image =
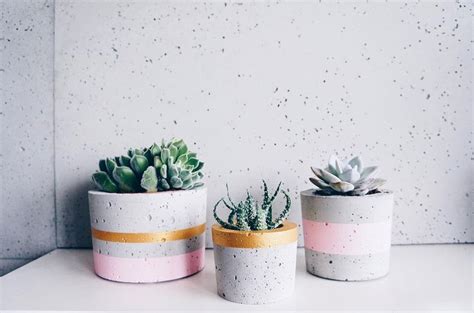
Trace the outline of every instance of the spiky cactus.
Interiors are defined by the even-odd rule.
[[[198,159],[196,153],[189,151],[187,146],[182,139],[177,140],[175,139],[168,143],[162,142],[161,146],[154,144],[151,147],[142,149],[129,149],[127,155],[113,158],[108,158],[99,162],[99,171],[92,175],[92,179],[96,186],[102,191],[116,193],[116,192],[125,193],[153,192],[170,190],[191,189],[204,185],[200,181],[203,176],[201,170],[203,167],[204,163]]]
[[[332,194],[358,196],[376,192],[378,188],[386,182],[384,179],[377,178],[373,178],[377,170],[377,166],[363,167],[362,159],[360,157],[356,156],[346,163],[341,162],[335,155],[331,155],[327,169],[323,169],[312,167],[311,168],[316,177],[311,177],[310,181],[320,189],[319,192],[330,195]]]
[[[219,224],[223,227],[229,229],[245,231],[254,230],[268,230],[278,228],[287,219],[291,205],[291,200],[289,196],[284,190],[280,189],[282,183],[280,183],[275,191],[271,196],[265,181],[263,181],[264,194],[261,206],[258,203],[247,191],[247,195],[246,199],[235,204],[232,200],[229,194],[228,186],[226,184],[227,192],[227,201],[223,198],[218,201],[214,207],[214,217]],[[280,192],[280,190],[286,199],[286,205],[279,217],[273,220],[273,212],[272,203]],[[217,214],[217,209],[221,201],[230,211],[227,222],[221,219]]]

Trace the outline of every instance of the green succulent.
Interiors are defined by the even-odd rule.
[[[107,158],[99,161],[99,171],[92,175],[92,179],[98,189],[105,192],[118,193],[130,193],[151,192],[171,190],[186,190],[195,188],[204,185],[199,181],[203,178],[202,170],[204,163],[198,159],[196,153],[189,151],[187,146],[182,139],[174,139],[167,143],[162,142],[161,146],[154,144],[150,148],[136,149],[129,149],[127,155],[111,158]]]
[[[324,169],[312,167],[311,168],[316,177],[311,177],[310,181],[319,188],[318,192],[330,195],[332,194],[341,195],[362,196],[371,193],[377,192],[378,188],[383,185],[386,181],[383,179],[373,177],[377,170],[376,166],[363,167],[363,163],[361,157],[355,157],[346,163],[342,162],[334,155],[332,155],[329,161],[328,168]]]
[[[227,192],[227,201],[223,198],[218,201],[214,207],[214,218],[221,226],[228,229],[245,231],[252,230],[268,230],[278,228],[287,219],[291,205],[291,200],[289,196],[285,191],[280,189],[281,185],[280,182],[274,193],[271,196],[266,183],[267,182],[263,181],[263,187],[264,191],[263,200],[261,205],[247,192],[247,198],[235,204],[230,197],[228,187],[226,184]],[[272,203],[280,192],[283,194],[286,199],[286,205],[279,217],[273,220],[273,212]],[[217,214],[217,209],[221,201],[230,211],[227,222],[221,219]]]

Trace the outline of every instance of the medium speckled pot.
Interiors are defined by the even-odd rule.
[[[89,191],[89,203],[93,243],[94,268],[97,275],[109,280],[124,282],[145,283],[166,281],[189,276],[203,269],[204,265],[206,208],[207,191],[204,187],[192,190],[149,193],[108,193],[96,191]]]
[[[314,189],[301,192],[301,197],[306,265],[308,273],[330,279],[348,281],[357,281],[375,279],[388,274],[390,258],[393,193],[388,191],[364,196],[325,196],[314,194]]]
[[[217,291],[220,296],[229,301],[245,304],[261,304],[274,302],[291,295],[294,289],[296,265],[297,225],[286,221],[283,226],[277,229],[261,231],[238,231],[226,229],[217,224],[212,227],[217,286]]]

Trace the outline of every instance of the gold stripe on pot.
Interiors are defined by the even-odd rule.
[[[202,224],[197,226],[189,228],[171,231],[163,232],[139,233],[125,233],[105,231],[99,230],[92,228],[92,236],[97,239],[105,241],[117,242],[126,243],[146,243],[161,242],[174,241],[178,240],[187,239],[204,233],[206,225]]]
[[[284,222],[283,226],[276,229],[255,231],[242,231],[227,229],[217,224],[212,225],[212,236],[214,244],[225,247],[244,248],[267,248],[292,243],[297,241],[297,224],[290,222]]]

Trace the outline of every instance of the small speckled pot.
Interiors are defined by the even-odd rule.
[[[217,291],[220,296],[229,301],[245,304],[263,304],[277,301],[290,296],[294,289],[296,265],[297,225],[286,221],[283,226],[274,230],[254,231],[239,231],[226,229],[219,225],[213,225],[212,230],[217,286]]]
[[[388,274],[390,258],[393,193],[388,191],[364,196],[325,196],[314,194],[314,189],[301,192],[301,197],[305,250],[306,266],[309,273],[322,277],[330,279],[348,281],[358,281],[375,279]]]
[[[97,275],[109,280],[124,282],[145,283],[166,281],[189,276],[203,269],[204,263],[206,208],[207,193],[205,187],[192,190],[149,193],[108,193],[96,191],[89,191],[89,203],[92,231],[94,266]]]

